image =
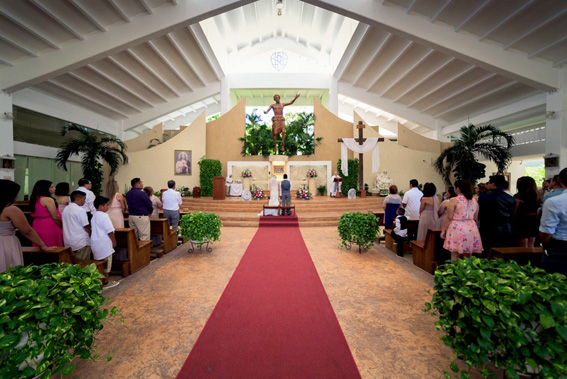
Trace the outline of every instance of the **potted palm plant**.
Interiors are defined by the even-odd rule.
[[[471,124],[460,129],[460,138],[450,147],[444,150],[435,162],[435,169],[443,178],[447,184],[450,184],[452,173],[458,179],[463,179],[475,183],[480,179],[485,177],[485,165],[478,162],[478,157],[481,156],[495,163],[499,172],[504,172],[511,161],[512,156],[509,149],[514,145],[514,137],[491,125],[477,126]]]
[[[190,253],[194,252],[195,247],[200,248],[204,245],[206,245],[206,251],[210,252],[213,248],[208,245],[216,241],[220,240],[221,230],[222,224],[218,215],[214,213],[202,212],[195,212],[190,214],[185,215],[181,218],[179,227],[182,237],[191,242],[191,246],[188,252]]]

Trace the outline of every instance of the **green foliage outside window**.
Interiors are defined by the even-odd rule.
[[[71,363],[76,356],[85,359],[96,359],[100,357],[95,352],[96,335],[102,328],[105,320],[118,314],[118,308],[107,309],[108,299],[101,295],[101,276],[94,264],[86,267],[64,263],[55,263],[38,266],[34,265],[13,267],[0,274],[0,378],[31,378],[43,373],[45,378],[57,373],[68,376],[76,365]],[[110,362],[111,357],[105,359]]]
[[[213,196],[213,176],[221,176],[222,172],[222,164],[219,160],[211,159],[207,159],[203,156],[198,163],[200,167],[200,178],[201,196]]]
[[[539,373],[539,378],[563,378],[567,376],[567,279],[561,274],[551,274],[529,265],[520,267],[515,261],[477,259],[473,257],[445,264],[435,272],[435,285],[431,303],[425,303],[425,311],[439,319],[435,323],[436,328],[443,332],[442,341],[454,351],[453,361],[450,365],[451,372],[460,373],[456,360],[462,360],[468,369],[461,371],[461,378],[468,378],[470,369],[477,369],[483,377],[496,377],[490,364],[497,368],[503,369],[507,377],[518,378],[518,373]],[[445,372],[445,377],[450,377],[450,372]]]
[[[542,167],[526,167],[525,170],[525,175],[533,178],[538,186],[539,187],[545,178],[545,169],[542,165]]]
[[[359,159],[348,159],[348,168],[349,176],[344,176],[344,175],[341,169],[341,159],[339,159],[337,163],[337,170],[340,176],[343,180],[341,188],[341,191],[344,196],[348,196],[348,191],[352,188],[358,191],[359,173]]]
[[[298,155],[313,155],[315,152],[315,147],[322,141],[322,137],[315,138],[313,128],[315,119],[313,113],[303,112],[297,113],[289,113],[285,115],[286,123],[285,152],[277,152],[287,156]],[[255,112],[246,115],[246,128],[245,137],[239,139],[243,144],[243,148],[241,152],[242,156],[253,155],[260,155],[265,156],[277,154],[273,150],[274,144],[271,126],[263,122],[261,116]],[[278,151],[281,146],[281,136],[277,137]]]

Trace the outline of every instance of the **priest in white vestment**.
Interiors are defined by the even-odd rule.
[[[341,182],[335,182],[334,180],[335,178],[339,178],[341,177],[337,174],[339,173],[335,171],[333,176],[331,178],[331,187],[332,185],[331,195],[334,197],[336,197],[336,193],[342,189],[340,189],[341,185]]]

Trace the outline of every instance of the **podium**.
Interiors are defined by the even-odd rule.
[[[341,186],[342,188],[342,183],[343,179],[339,177],[340,178],[335,177],[333,180],[334,184],[335,182],[337,186],[336,195],[335,193],[335,198],[339,198],[342,197]]]
[[[225,178],[221,176],[216,176],[214,177],[213,178],[213,200],[224,200],[225,198]]]

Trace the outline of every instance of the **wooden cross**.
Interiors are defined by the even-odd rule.
[[[364,189],[363,170],[363,154],[359,152],[359,190],[363,190]],[[357,126],[359,137],[354,139],[357,141],[359,145],[363,145],[367,138],[363,138],[363,129],[365,128],[365,124],[361,121],[359,121]],[[338,140],[339,144],[343,142],[343,138],[339,138]],[[383,143],[384,139],[385,138],[379,138],[378,141]]]

